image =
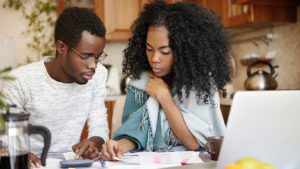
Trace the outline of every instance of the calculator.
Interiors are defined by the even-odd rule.
[[[62,168],[77,167],[90,167],[92,165],[93,161],[94,160],[63,160],[61,161],[60,162],[60,167]]]

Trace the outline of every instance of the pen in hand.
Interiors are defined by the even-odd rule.
[[[121,152],[119,152],[117,147],[115,146],[113,146],[113,153],[115,154],[112,155],[112,159],[118,161],[119,161],[119,160],[122,156],[123,155],[119,153]]]
[[[106,164],[104,159],[103,158],[101,151],[99,154],[99,160],[102,168],[106,168]]]
[[[104,160],[100,158],[100,163],[102,168],[106,168],[105,160]]]

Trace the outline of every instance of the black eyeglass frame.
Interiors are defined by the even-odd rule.
[[[108,54],[103,51],[100,55],[95,57],[93,56],[84,55],[79,52],[72,47],[69,48],[78,55],[81,59],[86,60],[89,58],[95,58],[96,62],[98,63],[103,61],[108,55]]]

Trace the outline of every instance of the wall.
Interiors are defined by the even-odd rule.
[[[122,67],[123,55],[123,51],[127,46],[127,42],[107,42],[106,46],[104,50],[108,53],[108,57],[102,62],[105,64],[110,64],[114,66],[118,69],[119,74],[121,75]]]
[[[21,34],[22,31],[26,29],[26,23],[24,19],[22,19],[21,13],[7,8],[2,8],[2,3],[3,5],[4,0],[0,0],[0,38],[5,38],[9,37],[11,38],[13,42],[12,43],[13,53],[11,57],[13,57],[13,61],[17,64],[24,63],[26,59],[26,55],[31,55],[32,51],[31,51],[26,47],[27,39],[23,36]],[[5,56],[0,56],[3,57]]]
[[[300,7],[299,5],[297,11],[298,15],[298,19],[297,23],[291,23],[286,25],[280,26],[276,26],[271,28],[267,28],[259,30],[241,34],[231,39],[233,41],[251,38],[262,35],[272,32],[276,34],[275,38],[268,46],[265,44],[258,41],[258,42],[261,47],[262,54],[269,50],[276,50],[277,54],[275,58],[271,63],[274,65],[279,65],[279,68],[275,71],[279,74],[276,78],[278,85],[278,89],[300,89],[300,31]],[[236,90],[244,90],[244,82],[247,78],[246,72],[247,66],[241,64],[240,59],[244,56],[249,53],[255,52],[259,52],[259,49],[250,41],[242,43],[232,43],[232,54],[234,55],[237,66],[236,74],[233,80]]]

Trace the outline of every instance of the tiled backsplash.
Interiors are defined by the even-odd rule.
[[[300,89],[300,31],[300,5],[297,10],[298,12],[298,19],[297,23],[292,23],[281,26],[276,26],[271,28],[267,28],[242,34],[236,36],[230,40],[245,39],[255,37],[269,33],[271,31],[276,35],[274,39],[269,44],[269,46],[263,42],[258,42],[260,49],[255,46],[251,41],[247,42],[239,43],[232,44],[232,52],[235,58],[237,68],[236,73],[233,80],[235,86],[235,90],[244,90],[244,83],[247,78],[247,65],[242,65],[240,59],[247,54],[255,52],[276,50],[277,54],[275,58],[271,63],[273,65],[279,65],[279,68],[275,69],[278,74],[276,80],[278,83],[278,89]]]

